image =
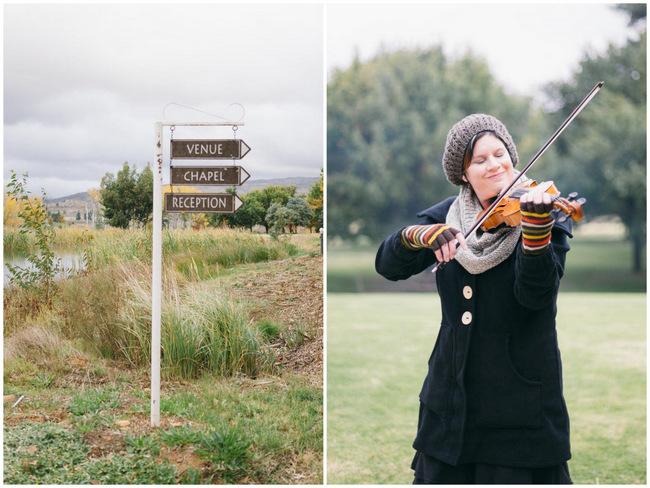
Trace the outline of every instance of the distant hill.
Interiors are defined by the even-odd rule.
[[[313,185],[320,177],[288,177],[286,178],[277,178],[267,179],[249,180],[239,187],[238,194],[245,194],[256,189],[261,189],[268,186],[296,186],[296,194],[307,194]],[[52,205],[59,204],[66,202],[90,202],[91,198],[88,192],[82,192],[71,195],[54,199],[48,199],[48,204]],[[219,192],[218,188],[226,188],[224,187],[199,187],[205,191]]]
[[[311,188],[320,177],[289,177],[287,178],[262,179],[256,180],[248,180],[239,188],[238,193],[245,194],[256,189],[261,189],[268,186],[296,186],[296,194],[308,194]]]
[[[48,204],[52,204],[61,203],[68,200],[73,201],[79,201],[86,202],[84,201],[90,202],[91,200],[90,194],[87,192],[82,192],[63,197],[57,198],[48,198]]]

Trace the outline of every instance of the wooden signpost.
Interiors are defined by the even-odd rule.
[[[162,211],[163,207],[162,188],[163,158],[163,126],[232,126],[234,131],[241,123],[169,123],[157,122],[155,126],[154,157],[156,164],[154,171],[153,198],[152,286],[151,385],[151,426],[156,427],[160,426],[160,384],[161,362],[162,276]],[[228,159],[233,160],[243,158],[251,149],[244,141],[237,139],[228,140],[170,140],[170,157],[178,159],[204,159],[213,160]],[[166,211],[172,213],[234,213],[244,204],[237,195],[226,193],[170,193],[165,196],[164,206]],[[171,185],[198,186],[215,185],[237,186],[243,184],[250,176],[242,167],[230,166],[171,167]]]

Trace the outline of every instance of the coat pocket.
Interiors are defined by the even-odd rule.
[[[432,410],[442,418],[446,417],[448,413],[449,392],[451,387],[452,373],[453,341],[451,328],[443,325],[440,328],[436,342],[428,363],[428,373],[423,385],[420,395],[420,401]]]
[[[478,423],[484,426],[506,428],[542,428],[542,383],[524,378],[516,369],[511,359],[509,351],[510,334],[483,334],[481,338],[481,354],[480,391]]]

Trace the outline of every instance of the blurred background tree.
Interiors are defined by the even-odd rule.
[[[376,238],[390,231],[399,222],[411,221],[417,212],[458,191],[446,181],[440,163],[448,130],[453,124],[469,113],[481,112],[493,114],[512,129],[514,138],[525,148],[531,115],[531,99],[508,96],[492,77],[485,62],[469,53],[459,60],[448,61],[439,46],[424,50],[383,53],[364,65],[357,60],[348,70],[335,72],[328,87],[328,194],[328,233],[346,238],[361,234]]]
[[[634,267],[641,266],[641,250],[645,241],[646,34],[620,48],[611,47],[602,55],[586,54],[570,80],[549,85],[544,91],[547,100],[542,106],[532,98],[512,95],[496,82],[484,60],[469,52],[460,58],[448,59],[439,45],[424,49],[381,52],[372,60],[362,63],[357,58],[348,69],[335,71],[329,81],[327,101],[328,201],[328,235],[350,240],[362,235],[378,241],[401,226],[415,221],[418,212],[459,191],[445,179],[441,164],[447,133],[454,123],[470,113],[488,113],[500,119],[509,129],[517,145],[521,169],[597,82],[604,80],[606,86],[543,157],[529,175],[539,181],[555,180],[564,193],[577,191],[588,200],[588,218],[604,215],[618,215],[625,224],[635,247]],[[631,23],[645,19],[645,6],[628,5],[620,7],[629,14]]]
[[[590,215],[617,215],[626,226],[628,237],[633,245],[633,271],[640,271],[642,266],[642,251],[646,241],[646,84],[647,80],[646,69],[647,35],[645,31],[638,40],[630,41],[621,48],[610,47],[604,55],[585,55],[570,81],[550,85],[546,91],[557,108],[552,116],[558,122],[569,114],[581,96],[589,90],[596,80],[605,80],[605,86],[598,96],[599,100],[581,114],[574,122],[576,126],[570,138],[559,140],[556,149],[558,155],[553,166],[554,176],[565,186],[587,196]],[[617,7],[630,13],[631,24],[645,18],[646,4],[631,4]]]

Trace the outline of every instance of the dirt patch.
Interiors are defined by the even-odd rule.
[[[195,454],[191,449],[181,449],[162,446],[159,458],[164,458],[177,467],[178,476],[181,477],[186,473],[189,468],[193,468],[201,472],[209,469],[209,463]]]
[[[107,427],[103,427],[95,431],[85,434],[83,437],[85,441],[91,448],[88,457],[94,459],[101,458],[111,453],[117,453],[126,451],[126,445],[123,440],[123,433]]]
[[[300,257],[253,266],[245,271],[246,279],[230,287],[234,296],[252,305],[250,312],[252,320],[259,321],[264,319],[284,323],[290,328],[298,328],[305,331],[304,343],[292,349],[286,349],[282,342],[272,345],[278,348],[278,357],[284,371],[316,377],[320,376],[322,381],[323,365],[323,255]]]

